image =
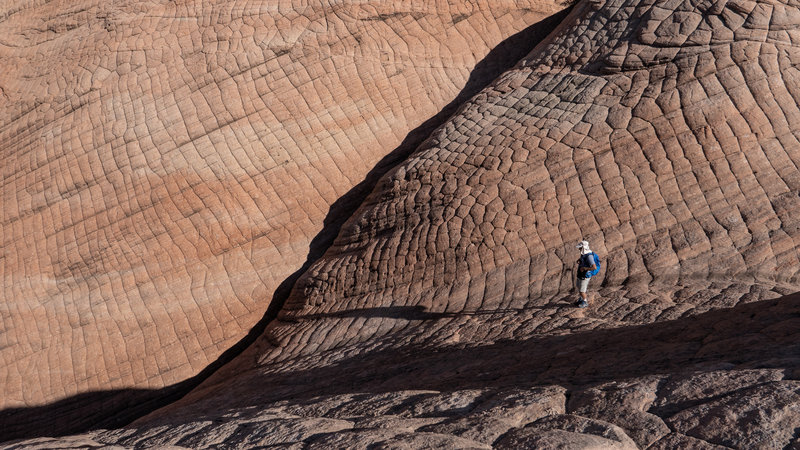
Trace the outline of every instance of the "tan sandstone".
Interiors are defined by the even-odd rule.
[[[583,0],[537,49],[464,105],[408,158],[381,178],[374,190],[342,227],[333,245],[302,274],[280,313],[253,346],[180,401],[118,430],[96,430],[84,438],[110,445],[238,446],[277,445],[293,448],[501,447],[718,448],[794,448],[800,415],[800,293],[800,103],[799,50],[800,3],[771,0]],[[590,308],[574,309],[571,266],[577,256],[574,243],[586,237],[603,257],[604,269],[591,284],[594,294]],[[321,423],[318,434],[307,435],[308,423]],[[209,435],[219,437],[213,443],[194,445]]]
[[[158,388],[175,384],[199,373],[240,340],[264,316],[280,284],[292,285],[291,275],[322,250],[367,188],[368,172],[386,170],[391,160],[378,164],[392,150],[407,151],[430,130],[426,120],[454,107],[531,49],[538,31],[529,29],[516,38],[514,47],[484,59],[499,43],[563,8],[554,2],[334,1],[62,1],[48,2],[13,0],[0,5],[0,181],[1,291],[0,298],[0,408],[39,406],[82,393],[127,388]],[[528,50],[518,48],[520,36],[530,41]]]
[[[343,227],[332,247],[302,275],[280,314],[255,345],[184,400],[131,426],[132,436],[157,424],[181,423],[249,406],[304,399],[318,406],[328,401],[313,395],[358,395],[363,406],[387,393],[481,389],[490,392],[555,385],[568,389],[570,403],[542,418],[512,424],[498,418],[473,420],[473,412],[460,412],[419,428],[491,444],[556,446],[571,440],[597,446],[609,439],[619,446],[715,445],[772,448],[793,444],[798,396],[797,296],[784,296],[800,289],[800,176],[798,50],[792,31],[800,21],[797,5],[770,1],[611,1],[579,3],[568,18],[518,66],[502,75],[442,126],[417,151],[387,175]],[[573,245],[585,237],[604,258],[604,271],[591,283],[597,293],[586,311],[572,308],[570,266],[578,255]],[[397,407],[422,400],[409,395],[384,409],[369,407],[353,414],[394,414]],[[376,444],[389,438],[384,431],[367,439]],[[753,425],[739,430],[738,419]],[[331,415],[315,407],[312,414]]]

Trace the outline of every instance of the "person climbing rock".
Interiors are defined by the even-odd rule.
[[[598,273],[600,269],[600,257],[590,249],[588,241],[582,240],[577,246],[581,254],[576,263],[576,287],[580,296],[576,304],[580,308],[584,308],[589,305],[589,301],[587,291],[590,278]]]

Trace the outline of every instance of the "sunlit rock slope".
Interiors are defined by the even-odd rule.
[[[568,446],[781,448],[799,444],[794,430],[800,427],[798,297],[785,295],[800,290],[800,170],[798,4],[772,1],[611,1],[580,3],[546,42],[474,98],[403,163],[386,175],[342,229],[333,246],[301,276],[281,313],[255,345],[180,402],[121,430],[91,435],[100,442],[131,444],[222,445],[288,444],[299,447],[433,446],[523,448]],[[572,308],[570,267],[577,256],[574,244],[585,237],[603,257],[604,269],[592,283],[596,295],[586,311]]]
[[[265,314],[279,285],[322,250],[359,200],[372,171],[387,169],[378,162],[396,149],[407,152],[456,106],[526,54],[541,33],[534,25],[564,7],[551,1],[444,2],[336,1],[50,1],[9,0],[0,4],[0,237],[0,409],[46,405],[84,393],[170,386],[197,374],[244,337]],[[100,420],[125,400],[90,394],[78,400],[95,406],[90,414]],[[3,423],[5,431],[24,425],[12,419]]]
[[[444,447],[469,448],[716,448],[789,448],[800,445],[800,345],[798,339],[800,272],[800,137],[799,4],[772,0],[581,1],[545,42],[460,109],[413,154],[386,175],[341,230],[332,247],[301,276],[281,312],[255,344],[185,398],[124,428],[44,443],[52,446],[77,440],[134,446],[175,445],[188,447],[278,445],[294,448]],[[591,285],[595,295],[587,310],[575,309],[570,291],[576,241],[586,237],[603,258],[604,269]]]

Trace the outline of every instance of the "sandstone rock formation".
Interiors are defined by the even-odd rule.
[[[425,120],[448,112],[526,54],[544,31],[530,27],[563,7],[549,1],[436,2],[370,2],[202,1],[42,2],[15,0],[0,5],[0,130],[2,235],[0,317],[0,409],[37,406],[93,391],[166,387],[194,376],[243,338],[265,313],[279,285],[323,249],[365,187],[356,188],[392,150],[409,151],[433,124]],[[105,418],[110,411],[99,406],[97,397],[79,397],[79,403],[92,405],[94,419]],[[22,424],[12,418],[3,423],[6,432]],[[126,399],[103,401],[112,410]],[[504,46],[500,42],[525,29]]]
[[[3,448],[46,448],[112,445],[128,447],[245,448],[271,445],[284,448],[422,448],[438,446],[449,448],[646,448],[785,448],[788,443],[800,444],[793,432],[800,424],[800,329],[798,325],[799,294],[744,304],[679,319],[635,326],[570,332],[569,322],[577,322],[582,314],[569,306],[555,307],[564,317],[564,326],[555,333],[532,335],[527,339],[510,339],[483,346],[444,345],[363,352],[331,365],[316,365],[312,358],[284,363],[271,368],[269,375],[250,372],[188,397],[188,405],[166,408],[129,427],[64,438],[33,440]],[[534,316],[542,310],[531,309],[517,314],[493,313],[493,320],[506,323],[522,315]]]
[[[345,448],[447,447],[792,448],[800,445],[800,318],[800,220],[800,100],[799,4],[769,0],[583,0],[536,50],[462,107],[409,158],[385,175],[340,231],[332,247],[300,277],[278,317],[254,345],[185,398],[126,427],[29,445],[69,445],[75,441],[131,446]],[[604,269],[591,286],[597,292],[589,309],[572,308],[570,266],[577,256],[574,243],[586,237],[604,258]]]
[[[576,241],[586,237],[605,259],[606,269],[592,285],[604,287],[594,309],[571,328],[616,326],[672,319],[797,290],[800,286],[800,104],[800,71],[795,67],[800,51],[790,31],[800,20],[800,10],[777,2],[704,1],[668,1],[583,3],[547,42],[466,105],[405,162],[382,178],[375,190],[343,228],[331,249],[300,278],[277,322],[268,328],[260,361],[271,362],[372,342],[436,341],[476,342],[549,331],[563,320],[556,315],[540,322],[511,321],[502,325],[480,319],[490,312],[524,308],[564,294],[571,286]],[[404,317],[392,317],[384,309],[423,308],[430,316],[455,314],[456,318],[434,327],[409,327]]]
[[[255,345],[182,401],[127,428],[94,436],[102,442],[207,445],[205,437],[236,446],[243,441],[325,447],[429,441],[453,446],[556,447],[562,443],[629,447],[721,446],[771,449],[795,444],[799,417],[797,314],[799,285],[800,181],[798,50],[792,33],[800,18],[796,5],[767,1],[610,1],[580,3],[547,41],[468,103],[407,160],[386,175],[341,231],[333,246],[299,280],[281,313]],[[571,309],[569,264],[576,258],[574,242],[586,236],[604,257],[605,271],[592,284],[599,294],[588,311]],[[555,398],[520,401],[521,413],[508,405],[493,414],[480,414],[494,396],[536,395],[544,388]],[[271,438],[265,430],[328,419],[315,433]]]

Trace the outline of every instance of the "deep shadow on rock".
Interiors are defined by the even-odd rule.
[[[264,368],[273,373],[253,371],[183,401],[122,429],[23,445],[67,445],[79,438],[93,443],[143,447],[166,445],[201,447],[242,443],[303,443],[320,446],[336,442],[362,445],[394,439],[404,441],[429,437],[449,442],[467,438],[483,445],[510,444],[520,439],[526,442],[581,442],[614,435],[616,441],[669,447],[670,442],[693,442],[699,445],[734,445],[743,437],[734,419],[731,425],[703,426],[704,421],[743,414],[753,417],[759,432],[746,438],[756,447],[783,442],[792,437],[779,427],[794,420],[790,410],[800,404],[797,378],[800,373],[800,293],[657,323],[503,341],[476,347],[415,345],[369,352],[322,367],[295,368],[315,361],[293,361],[281,367]],[[154,392],[117,392],[118,407],[132,406],[131,397],[153,396]],[[635,428],[644,421],[658,432],[640,436]],[[432,317],[421,319],[431,325],[447,317]],[[27,414],[44,414],[51,411],[29,409]],[[776,405],[765,405],[760,399],[775,399]],[[551,307],[562,312],[566,309],[555,303]]]
[[[165,424],[176,415],[182,420],[191,416],[211,418],[220,413],[217,408],[232,410],[288,398],[294,401],[321,396],[368,392],[375,393],[415,390],[449,390],[494,387],[517,387],[557,384],[568,388],[639,377],[719,370],[753,368],[781,368],[790,373],[800,367],[800,293],[775,299],[746,304],[670,321],[627,327],[596,330],[565,335],[540,336],[518,341],[499,341],[491,345],[465,348],[455,346],[432,348],[418,345],[366,353],[325,367],[297,370],[276,368],[274,373],[246,373],[232,385],[218,386],[217,392],[206,392],[207,397],[153,418],[151,424]]]

